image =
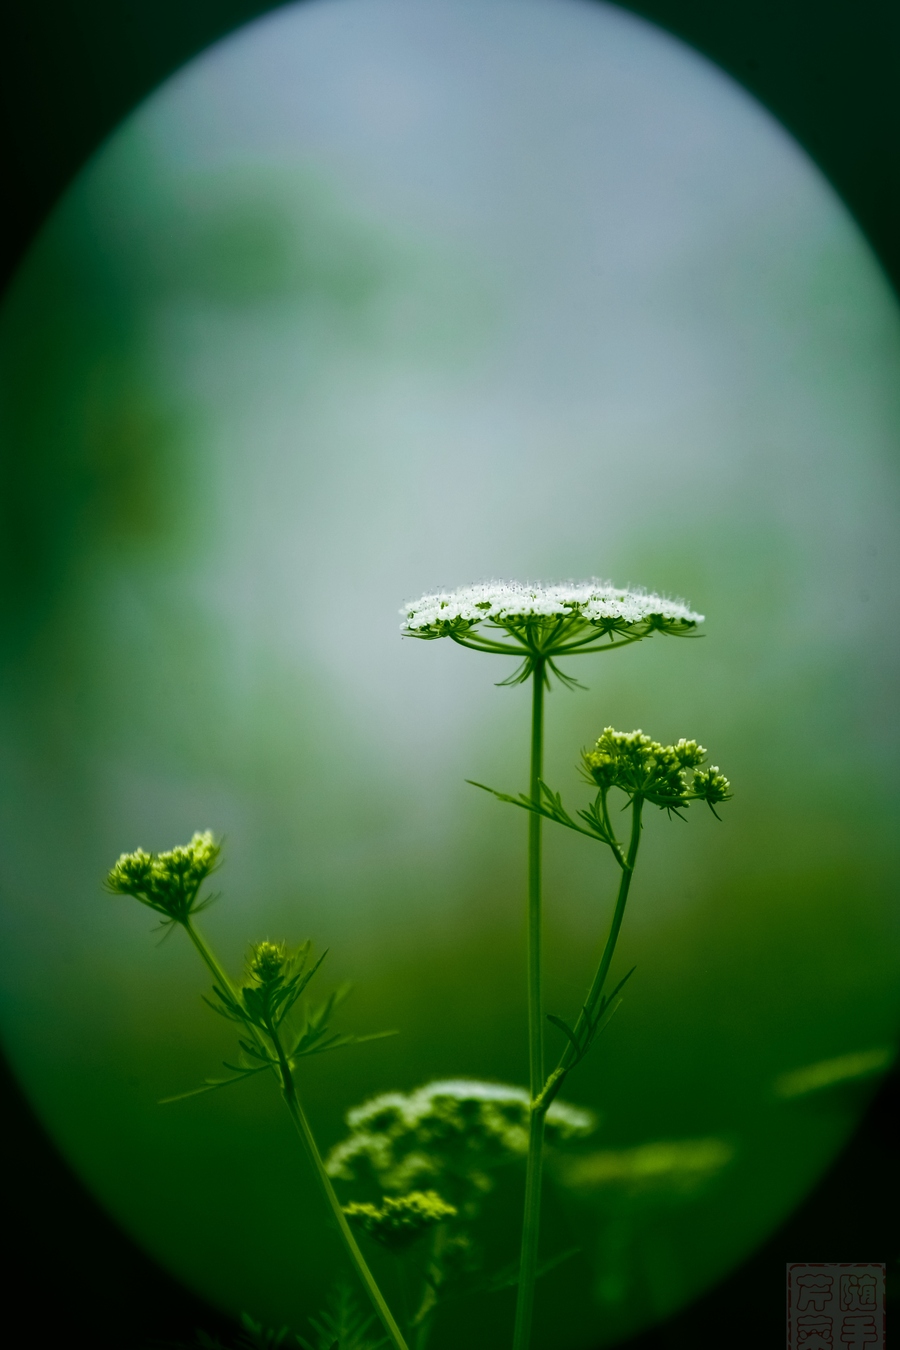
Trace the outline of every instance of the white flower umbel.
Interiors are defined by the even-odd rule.
[[[595,579],[578,583],[530,584],[501,581],[471,584],[452,591],[427,594],[403,607],[403,635],[426,640],[448,637],[475,650],[525,657],[522,667],[506,683],[525,682],[539,662],[546,680],[551,671],[565,683],[572,682],[557,670],[553,658],[601,651],[636,641],[658,631],[682,637],[693,633],[704,618],[681,602],[644,591],[623,589]],[[514,640],[515,646],[493,637],[498,630]]]
[[[595,579],[587,581],[541,584],[495,581],[466,586],[453,591],[428,594],[402,608],[404,636],[427,640],[449,637],[454,642],[477,651],[518,657],[521,665],[501,684],[512,685],[532,680],[531,746],[529,791],[518,804],[529,806],[527,920],[529,1095],[526,1189],[513,1350],[529,1350],[534,1288],[536,1276],[544,1136],[552,1097],[545,1097],[542,979],[542,867],[541,828],[544,698],[552,674],[570,688],[577,683],[555,664],[561,658],[613,650],[657,633],[690,637],[704,618],[683,603],[641,590],[622,589]]]

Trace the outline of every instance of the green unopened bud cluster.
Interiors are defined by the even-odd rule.
[[[159,854],[149,853],[140,848],[133,852],[122,854],[106,878],[106,888],[115,894],[131,896],[163,916],[166,923],[187,923],[191,915],[206,907],[211,900],[198,901],[200,888],[217,866],[221,849],[210,830],[195,833],[189,843]]]
[[[455,1206],[448,1203],[434,1190],[412,1192],[400,1197],[385,1196],[380,1206],[369,1203],[351,1203],[342,1208],[352,1223],[361,1228],[383,1247],[395,1252],[404,1250],[431,1228],[456,1216],[458,1212]]]
[[[348,1112],[349,1136],[332,1150],[325,1162],[329,1174],[338,1180],[363,1182],[382,1192],[402,1193],[428,1182],[439,1184],[461,1210],[472,1216],[495,1184],[494,1171],[525,1158],[528,1148],[530,1106],[527,1091],[513,1086],[470,1080],[444,1080],[430,1083],[412,1093],[385,1093]],[[547,1144],[567,1144],[590,1135],[598,1124],[593,1113],[557,1100],[547,1114]]]
[[[263,987],[281,983],[284,979],[289,960],[284,942],[274,943],[267,940],[256,944],[251,949],[248,964],[248,976],[254,984]]]
[[[280,1030],[321,966],[325,953],[310,965],[311,944],[308,940],[294,950],[289,950],[284,942],[265,940],[251,946],[248,956],[245,981],[238,991],[230,991],[215,987],[216,1009],[230,1020],[243,1024],[261,1034],[273,1045],[278,1041]],[[300,1056],[351,1043],[356,1038],[329,1032],[332,1013],[343,999],[346,989],[337,989],[319,1008],[307,1010],[303,1028],[284,1045],[286,1058],[291,1061]]]
[[[664,745],[651,739],[640,730],[624,733],[607,726],[593,747],[582,752],[582,764],[586,777],[604,791],[616,787],[632,798],[638,797],[667,809],[683,808],[693,800],[704,800],[711,806],[728,800],[732,794],[727,779],[715,765],[705,770],[700,768],[708,752],[694,740],[681,739],[673,745]]]
[[[155,855],[142,849],[121,855],[106,877],[105,886],[113,894],[131,896],[163,916],[164,924],[179,923],[214,979],[212,997],[205,1000],[212,1009],[240,1027],[238,1063],[225,1062],[229,1077],[207,1080],[198,1088],[163,1100],[172,1102],[225,1088],[261,1073],[273,1073],[338,1226],[349,1258],[368,1293],[375,1313],[384,1327],[393,1350],[408,1350],[407,1344],[348,1227],[339,1201],[325,1173],[323,1161],[296,1089],[295,1076],[299,1059],[383,1036],[358,1037],[331,1030],[332,1015],[345,996],[346,988],[333,991],[319,1007],[305,1007],[301,1023],[292,1025],[290,1015],[323,962],[324,954],[312,962],[309,939],[291,952],[284,942],[260,941],[249,947],[244,981],[240,988],[232,981],[193,922],[193,916],[215,897],[199,898],[200,888],[218,864],[221,850],[211,831],[195,833],[188,844]],[[401,1245],[455,1212],[435,1192],[406,1197],[406,1205],[386,1205],[364,1216],[377,1240]],[[262,1330],[249,1319],[244,1323],[256,1343],[262,1344]],[[343,1332],[335,1339],[326,1327],[322,1332],[328,1346],[346,1343]],[[286,1331],[275,1336],[281,1345]]]

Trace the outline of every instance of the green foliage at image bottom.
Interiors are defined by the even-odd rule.
[[[230,1346],[203,1331],[198,1331],[195,1345],[201,1350],[381,1350],[390,1342],[374,1333],[377,1320],[374,1314],[367,1315],[361,1311],[357,1299],[348,1285],[339,1282],[335,1287],[325,1308],[308,1320],[315,1341],[311,1341],[286,1326],[276,1329],[257,1322],[245,1312],[241,1318],[242,1329]]]

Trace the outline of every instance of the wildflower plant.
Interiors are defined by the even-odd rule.
[[[596,763],[585,761],[586,771],[598,773],[597,816],[576,824],[543,784],[544,693],[551,688],[551,677],[570,689],[579,683],[558,665],[562,659],[611,651],[659,633],[674,636],[694,636],[703,617],[680,602],[639,590],[623,590],[593,579],[587,582],[542,585],[495,581],[427,595],[403,607],[402,635],[423,640],[446,638],[478,652],[518,657],[520,664],[500,685],[532,684],[529,790],[519,797],[496,794],[529,811],[527,886],[528,946],[528,1030],[530,1098],[529,1142],[514,1343],[514,1350],[529,1350],[537,1262],[544,1139],[549,1108],[567,1073],[588,1051],[618,990],[606,998],[603,989],[621,922],[639,844],[643,803],[651,799],[674,811],[686,805],[694,788],[682,779],[691,757],[686,748],[658,747],[659,755],[619,741],[610,729],[610,741],[595,746]],[[610,847],[624,873],[613,924],[592,988],[573,1028],[559,1018],[552,1019],[568,1039],[563,1059],[549,1079],[545,1077],[542,982],[542,822],[545,817],[592,835]],[[624,850],[615,838],[606,811],[606,795],[613,786],[624,789],[632,802],[632,836]],[[727,783],[709,780],[705,789],[710,806],[728,796]],[[694,778],[698,794],[705,787],[702,773]]]
[[[543,778],[544,698],[555,681],[570,689],[579,684],[559,662],[626,647],[655,634],[692,637],[704,618],[679,601],[592,581],[545,586],[493,583],[423,597],[403,609],[403,635],[427,641],[446,638],[475,651],[518,658],[518,666],[500,685],[531,684],[529,791],[515,795],[476,785],[528,813],[527,862],[529,1088],[461,1079],[432,1081],[410,1093],[384,1092],[347,1113],[348,1134],[323,1159],[296,1086],[304,1059],[388,1035],[357,1036],[334,1029],[334,1018],[348,990],[339,987],[316,1005],[307,994],[323,963],[308,940],[295,949],[268,939],[251,945],[241,980],[232,981],[198,927],[196,918],[218,897],[204,887],[221,861],[221,846],[210,831],[195,834],[188,844],[158,854],[139,850],[121,855],[105,879],[108,892],[133,897],[155,913],[166,930],[183,929],[213,979],[208,1005],[237,1030],[238,1052],[227,1073],[167,1102],[221,1089],[261,1073],[273,1075],[357,1275],[372,1305],[372,1314],[359,1312],[348,1289],[311,1324],[320,1350],[424,1350],[440,1305],[467,1292],[517,1286],[513,1350],[529,1350],[535,1280],[569,1253],[537,1266],[541,1195],[545,1153],[562,1184],[590,1191],[655,1170],[687,1175],[684,1151],[616,1156],[608,1151],[566,1162],[565,1150],[590,1136],[597,1124],[594,1115],[559,1098],[570,1073],[584,1060],[615,1008],[630,971],[608,992],[607,985],[638,857],[647,805],[682,819],[695,801],[715,809],[731,797],[729,782],[693,739],[663,745],[638,730],[624,734],[609,727],[581,754],[580,771],[592,795],[572,812]],[[616,902],[597,968],[577,1017],[547,1017],[564,1039],[557,1065],[545,1072],[542,984],[542,827],[545,819],[609,848],[620,871]],[[474,1226],[503,1169],[525,1163],[525,1199],[519,1260],[511,1269],[485,1278]],[[402,1332],[355,1235],[396,1261],[406,1330]],[[245,1317],[246,1344],[312,1346],[287,1328],[274,1331]],[[408,1268],[417,1270],[422,1292],[414,1305],[406,1294]],[[342,1205],[334,1184],[356,1188],[355,1197]],[[628,837],[620,839],[615,824],[629,811]]]
[[[352,1184],[378,1199],[374,1202],[351,1202],[344,1209],[353,1222],[401,1260],[419,1237],[430,1237],[425,1257],[416,1268],[423,1288],[408,1320],[416,1350],[424,1349],[436,1311],[447,1298],[478,1290],[498,1289],[517,1283],[517,1268],[486,1280],[481,1271],[482,1257],[472,1226],[495,1188],[497,1172],[524,1163],[528,1155],[530,1100],[527,1090],[515,1086],[462,1079],[434,1081],[408,1094],[394,1092],[378,1095],[347,1113],[348,1136],[330,1151],[325,1164],[330,1176],[339,1183]],[[578,1143],[592,1134],[598,1125],[594,1113],[556,1099],[546,1113],[546,1142],[563,1156],[567,1146]]]
[[[498,798],[601,842],[610,849],[621,871],[617,900],[607,940],[592,984],[574,1027],[552,1013],[547,1017],[569,1041],[557,1067],[548,1078],[534,1107],[537,1111],[552,1103],[569,1072],[586,1056],[631,970],[607,996],[603,991],[617,942],[636,865],[642,834],[642,815],[645,802],[678,816],[694,801],[705,801],[712,811],[731,797],[730,783],[716,766],[701,768],[708,752],[695,741],[680,740],[674,745],[664,746],[638,730],[625,734],[606,727],[594,746],[582,752],[581,765],[584,778],[599,789],[594,799],[572,817],[564,806],[560,795],[541,782],[538,803],[523,794],[516,797],[485,788]],[[631,811],[631,824],[627,846],[616,838],[609,806],[609,792],[615,788],[624,794]]]
[[[387,1338],[375,1337],[373,1331],[376,1321],[374,1315],[366,1315],[358,1307],[352,1289],[345,1283],[340,1283],[333,1291],[327,1306],[318,1316],[309,1318],[310,1324],[316,1334],[315,1346],[301,1336],[296,1338],[301,1350],[383,1350],[391,1344]]]
[[[218,865],[221,849],[210,831],[195,834],[189,844],[156,855],[140,849],[120,857],[106,878],[106,888],[114,894],[132,896],[162,916],[163,926],[178,925],[185,931],[213,977],[213,999],[206,1000],[215,1011],[238,1026],[240,1057],[236,1064],[225,1064],[231,1075],[223,1079],[208,1079],[201,1087],[167,1102],[222,1088],[266,1070],[272,1072],[338,1228],[347,1253],[395,1350],[408,1350],[407,1344],[361,1251],[333,1187],[299,1097],[295,1077],[299,1059],[381,1036],[357,1037],[331,1031],[331,1019],[346,990],[335,990],[319,1008],[306,1008],[298,1025],[290,1017],[323,962],[324,954],[311,964],[309,941],[291,954],[283,943],[263,941],[251,946],[243,984],[234,985],[195,924],[195,917],[216,897],[199,898],[202,885]]]
[[[332,1290],[326,1306],[317,1316],[310,1316],[308,1320],[315,1338],[315,1344],[286,1326],[272,1327],[258,1321],[245,1312],[240,1317],[241,1330],[233,1344],[233,1350],[385,1350],[391,1342],[374,1331],[378,1318],[361,1310],[350,1286],[341,1280]],[[219,1338],[198,1329],[195,1345],[200,1350],[229,1350]]]

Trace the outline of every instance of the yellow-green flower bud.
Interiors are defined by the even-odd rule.
[[[132,853],[123,853],[109,873],[106,880],[107,889],[116,894],[135,896],[139,898],[148,888],[151,882],[153,863],[153,856],[140,848]]]
[[[284,943],[273,943],[266,940],[252,946],[248,963],[248,973],[255,982],[261,985],[271,984],[283,978],[288,958],[286,952]]]
[[[192,913],[203,906],[197,904],[199,888],[216,867],[221,850],[211,831],[196,832],[188,844],[160,854],[150,854],[141,849],[121,856],[106,878],[107,889],[114,893],[132,896],[164,916],[167,921],[186,923]]]
[[[396,1252],[404,1250],[431,1227],[455,1217],[458,1212],[455,1206],[448,1203],[434,1190],[412,1192],[400,1197],[385,1196],[381,1207],[368,1203],[352,1203],[343,1207],[344,1212],[353,1224],[361,1228],[387,1249]]]
[[[685,768],[698,768],[706,758],[707,751],[694,740],[689,741],[682,738],[672,747],[672,751],[679,764]]]
[[[699,799],[707,801],[711,806],[725,801],[731,798],[732,794],[729,781],[719,770],[717,766],[711,766],[706,770],[702,770],[695,773],[692,786],[693,794]]]

